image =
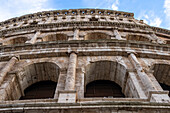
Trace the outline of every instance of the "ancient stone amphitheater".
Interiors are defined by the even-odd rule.
[[[40,12],[10,19],[0,23],[0,112],[7,113],[169,113],[170,109],[170,101],[169,97],[170,83],[170,30],[150,26],[146,24],[141,20],[135,19],[133,13],[99,9],[71,9],[69,10],[60,10]]]

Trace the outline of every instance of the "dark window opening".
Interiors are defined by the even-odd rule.
[[[85,97],[112,97],[110,98],[114,97],[121,98],[125,97],[123,93],[120,91],[122,90],[120,86],[114,82],[107,80],[97,80],[92,82],[88,84],[87,84],[86,88]]]
[[[93,17],[89,19],[91,20],[89,21],[98,21],[98,18]]]
[[[48,81],[40,81],[42,82],[38,82],[25,89],[24,92],[25,96],[23,96],[19,99],[21,100],[34,99],[44,99],[53,98],[54,96],[55,91],[57,83],[56,82]]]
[[[170,92],[170,86],[167,85],[162,83],[159,83],[163,90],[168,90]],[[170,97],[170,93],[168,94]]]

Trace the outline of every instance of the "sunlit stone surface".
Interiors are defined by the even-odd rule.
[[[71,9],[69,10],[60,10],[40,12],[10,19],[0,23],[0,112],[5,113],[169,113],[170,109],[170,101],[169,97],[170,83],[170,31],[165,29],[150,26],[134,18],[134,14],[132,13],[100,9]]]

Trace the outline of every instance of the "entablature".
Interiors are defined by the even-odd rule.
[[[10,55],[20,55],[20,58],[27,59],[33,58],[52,57],[63,56],[67,56],[68,51],[75,51],[81,56],[91,55],[93,56],[108,55],[106,56],[113,55],[117,55],[128,56],[129,52],[133,52],[137,53],[139,57],[146,57],[162,59],[169,59],[170,51],[170,46],[168,45],[164,45],[148,43],[130,41],[114,40],[97,40],[99,41],[93,40],[74,40],[70,41],[47,42],[42,42],[34,44],[28,44],[12,45],[2,46],[0,47],[1,53],[1,61],[6,60],[8,60]]]

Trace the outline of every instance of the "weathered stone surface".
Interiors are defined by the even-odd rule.
[[[170,109],[170,101],[168,93],[160,84],[162,84],[170,86],[170,47],[169,43],[170,37],[170,31],[165,29],[148,26],[141,20],[137,20],[133,17],[133,13],[122,12],[110,10],[96,9],[72,9],[68,10],[61,10],[41,12],[11,19],[0,23],[0,112],[8,113],[12,112],[17,113],[21,112],[28,113],[38,113],[42,112],[49,113],[169,113]],[[107,97],[85,97],[86,89],[88,84],[97,80],[106,80],[113,81],[121,87],[121,91],[125,96],[125,98]],[[25,89],[32,85],[41,81],[53,81],[57,83],[55,90],[53,99],[45,99],[19,100],[20,97],[25,95]]]

